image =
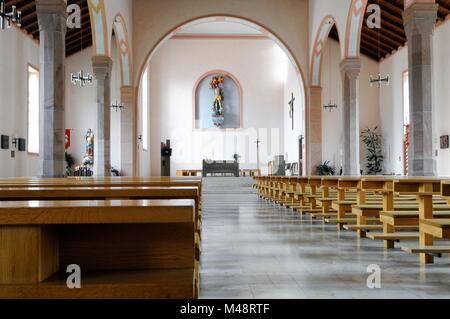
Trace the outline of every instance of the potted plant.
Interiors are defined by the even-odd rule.
[[[330,165],[330,161],[325,161],[317,166],[316,169],[316,174],[319,176],[334,176],[336,173],[336,168]]]
[[[367,149],[366,162],[367,175],[376,175],[382,172],[383,168],[382,167],[384,157],[382,154],[382,139],[381,135],[377,131],[378,127],[376,127],[372,130],[369,128],[364,129],[361,133],[361,137],[363,142],[366,146]]]
[[[73,173],[73,166],[75,162],[71,154],[66,152],[65,153],[66,171],[66,176],[71,176]]]

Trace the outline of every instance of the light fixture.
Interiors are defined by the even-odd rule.
[[[328,66],[330,71],[329,76],[329,102],[328,104],[324,104],[323,107],[324,109],[329,111],[330,113],[333,109],[337,109],[338,107],[337,103],[335,102],[333,103],[331,98],[332,98],[333,93],[332,78],[332,71],[331,67],[332,63],[331,58],[331,50],[329,50],[329,64]],[[327,22],[330,24],[333,22],[331,20]]]
[[[375,85],[377,85],[379,89],[384,84],[387,86],[391,85],[390,84],[390,78],[389,73],[387,76],[383,77],[382,76],[380,72],[379,71],[377,78],[374,78],[371,74],[369,81],[370,87],[372,87]],[[377,57],[380,58],[381,56],[381,26],[379,26],[378,29],[378,41],[377,45],[378,53]],[[380,1],[378,0],[378,6],[380,6]]]
[[[380,89],[383,84],[384,84],[387,86],[389,86],[390,82],[390,78],[389,73],[387,76],[383,77],[382,78],[381,73],[379,73],[377,78],[373,78],[372,74],[369,81],[370,83],[371,88],[375,83]]]
[[[111,108],[115,109],[116,113],[119,109],[120,110],[122,111],[124,107],[124,106],[121,102],[117,102],[117,99],[116,102],[111,105]]]
[[[11,27],[11,23],[16,24],[20,29],[21,25],[22,17],[22,12],[17,10],[17,8],[14,4],[11,8],[11,12],[7,13],[6,11],[5,13],[5,4],[4,0],[0,0],[0,28],[3,30],[7,28],[9,29]]]
[[[91,84],[93,83],[93,79],[92,75],[88,73],[84,74],[83,70],[81,70],[77,72],[79,73],[71,73],[71,81],[73,85],[80,85],[78,86],[83,87],[87,84]]]
[[[338,107],[339,106],[335,103],[332,103],[331,100],[331,98],[329,102],[330,103],[323,105],[323,107],[326,111],[327,109],[331,112],[334,108],[337,109]]]
[[[93,81],[93,77],[90,73],[86,72],[85,74],[83,70],[81,70],[76,73],[71,73],[71,83],[74,85],[78,85],[83,88],[87,84],[88,84],[92,85]],[[83,28],[81,28],[81,39],[80,43],[81,51],[83,50]],[[83,3],[81,3],[81,10],[83,10]]]

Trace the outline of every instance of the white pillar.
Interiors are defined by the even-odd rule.
[[[404,12],[404,22],[405,30],[408,40],[409,87],[410,95],[410,122],[411,126],[410,145],[408,154],[409,160],[408,167],[410,176],[436,176],[436,160],[433,153],[433,134],[432,79],[432,36],[436,21],[437,15],[438,4],[432,3],[422,3],[418,2],[410,5]]]
[[[44,177],[61,177],[65,176],[65,90],[65,46],[66,24],[66,9],[67,5],[64,0],[36,0],[36,7],[40,36],[40,106],[42,115],[40,135],[41,139],[41,169],[40,174]]]
[[[361,66],[360,58],[346,58],[340,63],[343,88],[343,132],[344,136],[343,143],[343,175],[354,176],[360,176],[360,146],[359,113],[359,77]]]
[[[110,143],[111,103],[111,89],[110,85],[111,79],[112,61],[110,57],[106,56],[93,56],[92,58],[93,70],[96,81],[96,93],[97,115],[97,131],[95,135],[94,160],[94,174],[97,176],[111,176],[111,150]],[[118,144],[121,141],[117,141]]]

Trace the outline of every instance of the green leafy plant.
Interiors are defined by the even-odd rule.
[[[66,176],[71,176],[73,173],[73,166],[75,163],[75,162],[71,154],[66,152],[65,153],[66,171]]]
[[[332,176],[336,174],[336,168],[330,165],[330,161],[325,161],[317,166],[316,169],[316,174],[319,176]]]
[[[361,135],[362,140],[367,149],[366,162],[367,175],[376,175],[382,172],[383,168],[382,168],[384,157],[382,154],[382,136],[378,132],[378,127],[376,127],[372,130],[369,128],[362,130]]]

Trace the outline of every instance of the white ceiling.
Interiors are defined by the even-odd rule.
[[[222,21],[208,21],[204,22],[193,23],[184,27],[179,31],[175,34],[215,34],[222,35],[220,34],[233,35],[262,35],[261,31],[253,27],[238,22]]]

